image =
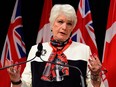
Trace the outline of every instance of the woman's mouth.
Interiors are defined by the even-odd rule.
[[[65,35],[67,34],[63,32],[62,32],[59,33]]]

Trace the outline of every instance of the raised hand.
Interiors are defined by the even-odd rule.
[[[89,68],[91,72],[92,75],[99,75],[100,74],[102,65],[97,55],[95,54],[92,56],[90,56],[89,63]]]
[[[21,66],[19,65],[16,66],[8,68],[7,69],[8,72],[11,80],[12,82],[16,82],[20,81],[20,76]],[[9,66],[13,64],[13,61],[6,60],[5,62],[5,66]],[[17,64],[17,62],[14,63]]]

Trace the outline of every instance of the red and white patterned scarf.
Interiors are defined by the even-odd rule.
[[[63,52],[69,47],[72,42],[72,40],[70,38],[64,42],[63,43],[59,43],[54,40],[52,36],[51,40],[50,45],[53,49],[51,55],[49,57],[48,61],[50,62],[54,62],[60,64],[64,64],[64,65],[68,64],[68,62],[67,58]],[[50,63],[46,63],[45,70],[44,68],[43,74],[41,78],[42,80],[47,81],[62,81],[64,79],[63,76],[68,76],[69,74],[69,68],[67,67],[54,64]],[[64,47],[61,49],[57,49],[57,47]]]

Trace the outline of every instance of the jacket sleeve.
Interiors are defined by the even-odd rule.
[[[26,65],[26,66],[22,74],[21,81],[22,79],[22,86],[20,87],[32,87],[32,83],[31,85],[32,81],[31,68],[31,62],[27,62]],[[36,44],[35,46],[32,46],[30,52],[29,52],[27,60],[29,60],[35,57],[35,54],[37,50]]]

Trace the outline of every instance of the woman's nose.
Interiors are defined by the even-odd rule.
[[[67,26],[66,23],[63,23],[62,25],[62,29],[66,29]]]

